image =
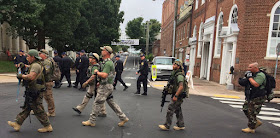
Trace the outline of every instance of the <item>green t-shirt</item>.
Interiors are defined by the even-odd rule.
[[[42,68],[42,66],[38,63],[32,63],[29,69],[29,75],[30,73],[30,72],[34,72],[38,75],[41,75],[36,79],[38,80],[42,80],[43,78],[43,71],[41,74]],[[42,89],[42,87],[43,89],[45,84],[39,85],[38,85],[36,80],[32,80],[34,81],[30,81],[28,85],[29,88],[34,89],[34,88],[38,90]]]
[[[107,59],[103,61],[102,70],[101,72],[104,72],[108,74],[108,77],[106,79],[102,79],[101,77],[101,82],[102,82],[101,84],[107,83],[108,84],[113,84],[114,72],[114,63],[111,61],[113,60]]]
[[[259,73],[258,72],[254,78],[254,79],[260,86],[259,87],[260,89],[264,89],[266,84],[266,78],[264,73],[260,72]]]

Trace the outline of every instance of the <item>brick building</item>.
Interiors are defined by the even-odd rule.
[[[180,22],[180,18],[177,19],[176,40],[177,58],[181,58],[185,61],[184,56],[181,56],[179,52],[189,54],[190,60],[189,70],[191,70],[195,76],[204,79],[226,85],[230,89],[236,89],[240,88],[237,81],[239,77],[244,76],[244,73],[247,69],[248,64],[254,62],[258,62],[260,66],[267,68],[267,72],[273,75],[275,70],[276,58],[276,52],[275,48],[280,41],[280,22],[279,18],[280,14],[280,4],[279,0],[198,0],[179,0],[178,5],[178,9],[180,10],[186,7],[186,1],[192,8],[189,14],[190,16],[181,23]],[[179,35],[184,34],[184,27],[189,21],[191,27],[189,37],[183,38]],[[280,84],[280,69],[278,68],[276,80],[277,84]],[[235,68],[233,74],[230,74],[230,69],[231,67]],[[162,37],[161,41],[169,42]],[[277,90],[280,89],[278,85]]]

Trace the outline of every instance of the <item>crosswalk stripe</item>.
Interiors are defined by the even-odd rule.
[[[135,68],[132,69],[135,70]]]
[[[263,115],[267,115],[280,116],[280,113],[274,112],[260,111],[260,114]]]
[[[124,77],[124,79],[136,79],[136,77]]]
[[[69,83],[66,81],[62,81],[64,82],[60,82],[64,84],[65,83]],[[71,84],[75,82],[76,81],[71,81]]]
[[[237,102],[225,101],[219,101],[226,104],[237,105],[243,105],[245,103],[241,102]],[[264,107],[266,107],[266,105],[261,106]]]
[[[244,102],[245,100],[240,99],[236,99],[224,98],[214,97],[210,97],[213,99],[221,100],[232,101],[240,101]]]
[[[147,87],[152,87],[149,85],[147,85]],[[141,87],[143,87],[143,84],[141,84]]]
[[[225,101],[219,101],[226,104],[240,105],[241,105],[245,104],[240,102],[235,102]]]
[[[270,108],[262,107],[261,110],[272,111],[279,111],[279,110],[274,108]],[[228,104],[232,107],[235,108],[240,108],[240,109],[244,107],[241,105],[232,105]]]
[[[274,125],[280,127],[280,123],[271,123]]]
[[[128,86],[131,86],[131,83],[124,83]],[[120,84],[121,86],[123,85],[121,84]]]
[[[256,116],[259,118],[263,120],[276,121],[280,121],[280,118],[279,117],[275,117],[261,116]]]

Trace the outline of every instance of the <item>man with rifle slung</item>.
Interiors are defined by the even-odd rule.
[[[37,118],[44,127],[39,129],[38,128],[38,132],[49,132],[53,131],[53,129],[49,121],[49,119],[46,113],[42,104],[43,95],[43,91],[46,89],[45,84],[44,72],[44,68],[41,62],[40,63],[41,58],[38,53],[40,53],[36,50],[32,49],[28,52],[27,61],[31,64],[27,75],[19,74],[17,76],[18,79],[22,79],[28,81],[26,87],[25,96],[25,100],[24,104],[23,109],[16,117],[15,122],[8,121],[8,124],[13,127],[15,131],[19,131],[21,126],[26,118],[30,115],[30,111],[33,110]]]
[[[181,130],[185,129],[184,124],[183,113],[182,115],[181,104],[183,103],[183,99],[187,97],[188,97],[188,87],[187,82],[186,82],[182,64],[182,62],[178,60],[174,62],[173,67],[173,71],[169,80],[168,84],[164,89],[163,91],[161,107],[163,107],[165,102],[167,102],[165,99],[167,94],[171,94],[172,96],[171,95],[172,100],[168,107],[166,118],[166,122],[162,125],[158,125],[161,130],[169,130],[170,127],[172,123],[173,114],[175,113],[177,118],[177,126],[173,126],[174,130]]]
[[[85,95],[83,100],[81,104],[77,105],[78,106],[71,108],[79,114],[81,114],[81,113],[88,103],[91,97],[92,98],[94,94],[96,97],[97,88],[97,84],[98,82],[96,78],[96,75],[94,75],[94,71],[95,69],[100,70],[100,65],[98,63],[99,59],[99,55],[96,53],[90,53],[89,56],[89,61],[91,65],[90,73],[89,71],[90,77],[88,74],[89,79],[81,86],[84,88],[88,85],[89,85],[89,89],[87,91],[86,95]],[[101,107],[101,111],[98,116],[101,117],[106,117],[106,112],[105,103],[102,105],[104,105],[102,109]]]

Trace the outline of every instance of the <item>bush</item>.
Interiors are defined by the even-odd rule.
[[[150,63],[152,61],[154,57],[152,53],[151,53],[147,55],[146,54],[146,58]]]
[[[0,73],[16,72],[17,72],[16,67],[15,67],[13,62],[11,61],[0,61]]]

